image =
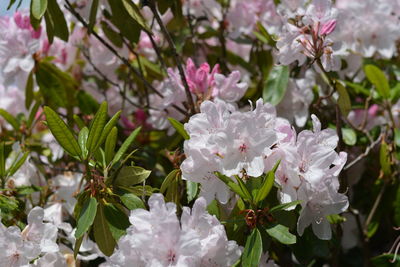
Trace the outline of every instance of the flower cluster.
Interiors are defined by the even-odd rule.
[[[237,245],[235,241],[228,241],[225,230],[216,217],[207,213],[206,208],[206,201],[202,198],[197,199],[192,208],[184,207],[182,213],[181,220],[178,219],[176,213],[176,205],[173,203],[164,203],[164,197],[160,194],[153,194],[150,198],[148,202],[150,210],[137,209],[132,211],[130,215],[129,220],[132,225],[127,229],[127,234],[120,239],[118,243],[118,248],[104,266],[116,267],[129,265],[134,266],[205,266],[232,266],[239,258],[243,249]]]
[[[338,154],[333,150],[337,147],[338,138],[334,130],[329,129],[321,130],[321,125],[316,116],[312,115],[314,131],[305,130],[297,134],[286,119],[276,117],[275,110],[269,103],[265,104],[259,99],[254,110],[246,112],[240,112],[234,106],[221,101],[210,102],[206,101],[201,106],[201,113],[194,115],[184,127],[191,138],[184,143],[184,150],[187,157],[181,165],[183,178],[187,180],[200,183],[202,187],[201,193],[209,202],[215,198],[223,203],[227,203],[229,199],[229,188],[215,176],[215,171],[229,177],[238,176],[244,179],[260,176],[270,170],[280,160],[280,164],[276,174],[276,182],[280,185],[279,196],[281,203],[287,203],[298,200],[302,202],[302,214],[307,216],[300,216],[298,224],[298,233],[302,234],[305,227],[312,223],[314,232],[320,239],[330,239],[331,235],[327,215],[340,213],[347,209],[348,202],[346,196],[338,193],[339,185],[338,176],[347,159],[347,155],[344,151]]]

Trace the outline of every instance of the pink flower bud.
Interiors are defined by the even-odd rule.
[[[322,25],[320,32],[320,35],[328,35],[334,31],[336,27],[337,21],[333,19],[334,20],[331,20]]]

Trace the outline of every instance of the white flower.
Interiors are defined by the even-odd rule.
[[[205,209],[206,205],[206,200],[199,198],[195,203],[191,212],[189,208],[184,208],[182,216],[181,223],[176,215],[176,207],[174,203],[165,203],[162,194],[153,194],[148,201],[150,210],[137,209],[132,211],[129,219],[132,225],[127,230],[127,234],[120,239],[118,243],[118,248],[108,260],[107,266],[124,266],[128,265],[133,266],[185,266],[189,267],[194,266],[231,266],[240,256],[241,250],[234,241],[228,241],[223,227],[216,218],[208,214]]]

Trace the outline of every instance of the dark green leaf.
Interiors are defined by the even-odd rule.
[[[79,220],[78,218],[77,225],[75,236],[77,238],[79,238],[84,235],[92,224],[96,216],[97,210],[97,203],[98,205],[96,198],[92,197],[91,197],[87,199],[86,200],[80,213]]]
[[[107,102],[103,102],[100,106],[100,107],[93,120],[91,123],[89,131],[89,135],[87,141],[87,148],[89,152],[90,153],[94,153],[96,152],[95,148],[98,147],[98,143],[100,143],[100,138],[102,134],[104,127],[106,123],[108,108]]]
[[[94,238],[99,248],[106,256],[110,256],[113,252],[116,245],[116,242],[114,237],[113,236],[106,218],[105,211],[105,207],[104,205],[100,203],[97,208],[97,211],[95,219],[93,224],[93,228]]]
[[[343,114],[346,118],[351,109],[351,101],[347,91],[345,87],[339,82],[337,82],[336,85],[336,89],[339,95],[338,102],[339,108],[342,114]]]
[[[247,195],[244,191],[243,193],[243,189],[230,178],[217,172],[216,171],[216,176],[228,186],[232,191],[236,193],[241,197],[246,200],[251,201],[251,197],[249,200],[249,194],[247,191]]]
[[[124,205],[130,210],[139,209],[137,208],[145,209],[145,206],[142,200],[138,197],[132,193],[127,192],[120,194],[120,198]]]
[[[289,67],[282,65],[277,65],[272,68],[267,80],[265,82],[263,92],[263,98],[264,102],[268,102],[272,104],[272,105],[276,105],[280,103],[284,96],[288,85],[289,79]]]
[[[184,128],[183,124],[173,118],[169,117],[168,119],[171,124],[182,137],[186,140],[190,139],[190,137]]]
[[[97,150],[104,142],[109,135],[114,126],[116,125],[119,119],[121,112],[122,111],[118,111],[106,124],[104,127],[102,132],[98,143],[94,150]]]
[[[92,3],[90,11],[89,23],[89,27],[88,28],[89,32],[92,31],[94,26],[96,22],[98,6],[99,6],[99,0],[93,0]]]
[[[292,201],[292,202],[281,204],[274,207],[270,209],[271,214],[273,212],[284,210],[286,210],[288,208],[295,206],[296,206],[302,202],[299,201]]]
[[[180,171],[179,169],[175,169],[171,171],[164,180],[162,184],[160,189],[160,193],[164,194],[165,193],[167,189],[176,177]]]
[[[78,138],[78,142],[82,152],[82,158],[85,160],[88,154],[87,145],[87,141],[89,133],[89,129],[86,127],[83,127],[79,133]]]
[[[369,64],[364,67],[364,71],[368,79],[375,87],[379,95],[386,99],[390,98],[390,89],[388,81],[384,73],[377,67]]]
[[[101,27],[106,37],[116,46],[120,48],[122,47],[123,43],[123,41],[121,35],[112,29],[105,21],[101,21]]]
[[[190,202],[195,199],[198,191],[198,183],[192,182],[193,181],[188,181],[186,182],[187,198],[188,202]]]
[[[25,152],[22,157],[17,160],[17,162],[12,165],[6,172],[8,176],[11,176],[15,174],[18,170],[24,163],[29,155],[29,152]]]
[[[106,164],[109,164],[114,156],[115,152],[115,148],[117,140],[118,131],[119,130],[115,127],[114,126],[110,133],[107,137],[105,144],[105,156]]]
[[[151,30],[147,25],[146,21],[142,15],[139,9],[135,4],[135,3],[129,0],[122,0],[122,2],[125,8],[128,13],[142,28],[148,32],[151,32]]]
[[[383,254],[372,258],[371,261],[373,264],[373,266],[386,267],[399,267],[400,263],[400,255],[398,254]]]
[[[76,239],[76,241],[74,247],[74,258],[76,259],[80,249],[81,245],[83,241],[84,236],[82,235],[80,238]]]
[[[19,124],[17,120],[9,113],[5,110],[4,109],[0,109],[0,116],[2,116],[17,132],[19,129]]]
[[[128,187],[137,184],[141,183],[146,179],[148,178],[151,172],[151,171],[146,170],[143,168],[136,166],[126,166],[122,168],[114,182],[116,186],[123,186]]]
[[[66,22],[64,14],[61,10],[57,2],[57,0],[48,0],[48,7],[47,12],[54,28],[54,35],[66,42],[68,41],[69,33],[67,22]]]
[[[124,142],[120,148],[115,155],[112,161],[112,165],[119,161],[129,148],[136,138],[139,133],[141,129],[141,127],[137,127]]]
[[[25,90],[25,106],[28,111],[32,103],[34,96],[34,88],[33,77],[33,73],[32,70],[29,74],[26,85]]]
[[[45,18],[46,28],[47,37],[50,44],[52,44],[54,40],[54,23],[48,11],[44,15]]]
[[[114,239],[118,241],[120,237],[126,234],[126,230],[130,225],[129,220],[127,216],[122,210],[118,209],[115,205],[111,204],[106,204],[104,207],[104,211],[107,222],[112,235]]]
[[[81,150],[77,141],[71,131],[62,119],[50,108],[46,106],[44,108],[44,112],[46,116],[46,120],[49,128],[55,138],[58,142],[70,155],[79,157],[81,154]]]
[[[32,14],[36,19],[40,20],[44,14],[47,8],[47,0],[32,0],[31,5],[31,10]]]
[[[290,233],[288,227],[284,226],[280,224],[277,224],[277,225],[267,228],[266,231],[270,236],[274,238],[278,241],[283,244],[289,245],[290,244],[295,244],[296,242],[296,236]]]
[[[259,264],[262,252],[262,240],[261,235],[258,229],[256,228],[255,228],[247,239],[245,247],[242,256],[242,266],[251,267],[255,267],[259,266]]]
[[[267,197],[274,183],[275,177],[275,173],[280,163],[280,161],[278,161],[275,165],[272,170],[267,173],[263,184],[257,194],[254,200],[255,204],[256,205]]]
[[[384,174],[389,176],[391,172],[391,167],[389,155],[388,146],[386,142],[382,142],[381,144],[380,151],[380,160],[381,170],[382,170]]]

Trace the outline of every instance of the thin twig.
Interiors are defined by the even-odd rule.
[[[150,0],[152,1],[149,1],[149,6],[152,11],[159,26],[169,45],[172,50],[172,55],[177,66],[181,79],[182,82],[184,86],[188,103],[190,108],[190,112],[193,114],[195,111],[195,106],[193,98],[186,78],[185,73],[182,66],[182,61],[178,53],[175,45],[173,41],[171,36],[165,26],[157,10],[154,0]]]
[[[346,170],[350,168],[360,161],[361,160],[369,155],[369,153],[376,145],[380,143],[382,138],[382,133],[377,139],[368,146],[364,152],[364,153],[361,154],[355,159],[346,165],[343,169]]]

